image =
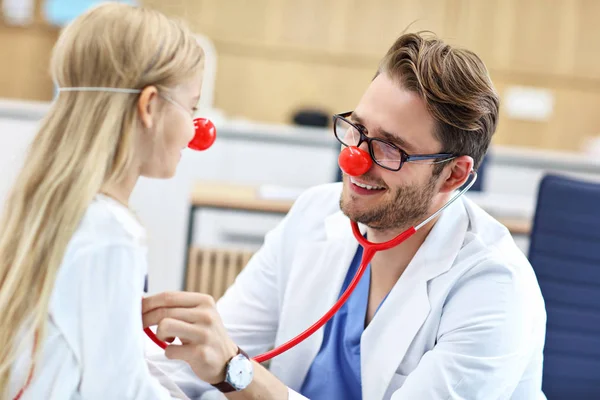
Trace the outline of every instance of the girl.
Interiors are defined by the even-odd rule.
[[[141,305],[146,267],[143,229],[128,208],[128,200],[139,177],[171,178],[174,174],[183,150],[194,136],[193,114],[200,95],[203,55],[201,49],[189,31],[155,11],[119,4],[108,3],[89,10],[64,29],[53,51],[51,71],[59,91],[34,140],[23,168],[9,197],[0,227],[0,397],[14,399],[23,395],[36,399],[100,398],[105,399],[170,399],[169,393],[150,374],[144,359]]]

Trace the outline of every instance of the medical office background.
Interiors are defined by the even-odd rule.
[[[200,115],[211,118],[218,128],[218,140],[211,150],[201,153],[185,152],[176,177],[166,181],[141,179],[130,204],[148,229],[150,292],[185,288],[189,265],[210,264],[212,269],[202,272],[204,279],[230,280],[262,242],[265,233],[282,219],[286,204],[310,186],[338,180],[337,145],[329,125],[330,114],[352,110],[371,79],[381,56],[402,31],[431,30],[446,41],[475,50],[487,64],[502,101],[500,122],[477,189],[467,195],[509,226],[518,244],[527,253],[540,180],[549,172],[600,182],[600,0],[146,0],[137,2],[183,19],[193,28],[207,55]],[[0,200],[2,206],[39,121],[55,94],[48,72],[49,56],[61,26],[97,1],[71,0],[2,0],[0,27]],[[251,196],[250,205],[238,205],[240,199]],[[191,246],[187,239],[191,220],[193,226]],[[200,195],[202,204],[190,212]]]

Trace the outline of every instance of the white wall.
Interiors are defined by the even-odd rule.
[[[0,205],[4,204],[10,188],[23,161],[26,150],[35,132],[37,124],[35,121],[24,121],[8,119],[0,119]]]

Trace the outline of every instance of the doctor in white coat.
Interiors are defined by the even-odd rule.
[[[499,100],[482,62],[471,52],[453,48],[434,38],[408,33],[397,40],[382,61],[377,74],[353,112],[336,116],[334,134],[345,146],[357,145],[369,153],[374,165],[357,178],[345,175],[342,183],[319,186],[304,192],[279,226],[267,235],[265,242],[216,307],[208,296],[195,293],[163,293],[143,300],[144,325],[158,325],[159,338],[179,337],[182,343],[169,346],[166,352],[149,356],[149,364],[178,385],[191,398],[199,397],[211,383],[231,399],[357,399],[374,400],[485,399],[544,399],[541,387],[546,317],[544,303],[532,268],[506,228],[463,196],[417,234],[399,246],[376,254],[355,292],[334,318],[307,340],[272,361],[268,370],[252,361],[252,374],[238,367],[238,382],[226,373],[240,358],[238,346],[251,357],[289,340],[316,321],[334,304],[357,268],[361,250],[351,230],[350,219],[358,222],[362,232],[371,242],[383,242],[423,220],[445,204],[479,164],[489,146],[498,118]]]

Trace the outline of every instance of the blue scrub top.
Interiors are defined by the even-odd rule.
[[[299,393],[312,400],[345,400],[362,399],[361,384],[360,349],[361,336],[364,330],[369,293],[371,269],[370,263],[356,288],[347,301],[329,322],[325,326],[323,342],[320,350],[312,364]],[[349,285],[360,265],[362,254],[362,247],[359,246],[348,271],[341,291],[340,296]]]

